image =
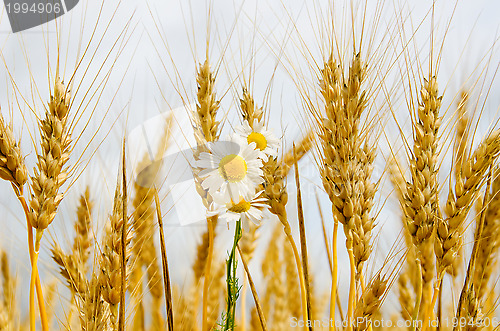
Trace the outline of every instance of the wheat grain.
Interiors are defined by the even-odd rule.
[[[218,140],[219,136],[219,123],[216,119],[220,101],[217,100],[215,90],[215,76],[211,71],[209,59],[207,58],[204,63],[199,65],[196,79],[198,88],[197,97],[196,111],[193,117],[194,127],[194,134],[197,144],[197,148],[193,150],[193,157],[198,161],[200,153],[207,150],[206,143]],[[207,312],[208,288],[213,248],[214,234],[214,227],[217,221],[217,216],[207,218],[207,251],[206,258],[197,259],[194,266],[203,266],[205,277],[203,290],[202,323],[203,321],[202,331],[208,331],[206,323],[207,319]],[[195,181],[197,191],[207,209],[212,205],[212,199],[207,190],[203,189],[199,175],[199,168],[193,168],[193,174]]]
[[[57,284],[58,283],[57,279],[53,279],[52,281],[45,286],[43,292],[47,295],[45,296],[46,302],[48,321],[48,327],[50,328],[52,324],[52,322],[56,315],[55,307]]]
[[[9,259],[5,251],[1,251],[0,263],[2,286],[2,297],[0,303],[0,330],[15,330],[17,326],[17,322],[16,319],[18,315],[16,297],[15,299],[16,283],[14,276],[11,273],[9,265]]]
[[[418,257],[421,258],[424,283],[428,283],[432,278],[433,262],[426,254],[430,245],[429,240],[434,230],[434,225],[438,216],[438,207],[437,156],[438,130],[440,125],[439,111],[442,97],[438,96],[438,89],[436,77],[432,77],[428,80],[424,79],[424,83],[420,91],[420,99],[418,107],[418,121],[413,123],[414,137],[413,153],[410,162],[411,182],[408,183],[404,209],[407,225],[417,250]]]
[[[211,70],[209,61],[207,58],[203,64],[199,65],[196,79],[198,87],[197,96],[196,114],[195,119],[195,137],[199,144],[203,144],[205,142],[209,142],[217,140],[219,135],[219,122],[216,121],[216,115],[219,108],[219,102],[216,97],[215,90],[215,76]]]
[[[469,146],[468,145],[468,136],[469,116],[467,112],[467,107],[469,98],[469,94],[465,91],[461,93],[461,97],[457,107],[457,114],[458,118],[456,126],[456,131],[454,147],[455,162],[454,163],[455,176],[456,178],[460,175],[460,171],[463,167],[463,161]]]
[[[195,295],[197,291],[196,286],[191,286],[193,287],[188,288],[185,295],[182,295],[182,293],[179,293],[179,299],[177,300],[177,304],[174,304],[174,314],[176,317],[176,328],[177,328],[183,331],[195,331],[199,330],[196,324],[196,313],[197,309],[193,305]]]
[[[283,237],[279,225],[276,225],[273,230],[271,238],[274,238],[269,243],[261,265],[263,277],[265,281],[266,286],[262,300],[262,308],[267,321],[271,320],[272,314],[272,301],[276,297],[278,289],[280,285],[275,276],[276,265],[281,263],[280,258],[280,251],[279,247],[283,242]]]
[[[76,236],[74,242],[72,256],[78,260],[85,274],[87,267],[87,262],[89,258],[90,250],[92,244],[91,217],[93,204],[90,198],[89,188],[87,187],[84,194],[80,198],[79,205],[77,209],[77,219],[75,223],[75,228]]]
[[[349,68],[349,74],[347,78],[343,78],[342,69],[331,57],[325,64],[321,72],[320,88],[325,104],[326,119],[318,115],[319,136],[322,148],[321,173],[324,187],[330,198],[335,217],[343,224],[348,246],[352,244],[357,276],[361,275],[362,265],[369,257],[371,248],[370,243],[373,221],[369,215],[373,202],[376,187],[369,181],[373,169],[374,153],[370,145],[360,136],[359,127],[360,118],[367,104],[366,94],[360,89],[365,75],[366,67],[361,61],[360,54],[355,55]]]
[[[267,199],[269,206],[269,211],[274,214],[277,215],[281,222],[287,224],[286,217],[286,205],[288,201],[288,193],[287,193],[285,180],[286,176],[282,168],[275,157],[270,157],[263,167],[264,178],[263,187],[264,191],[263,194]]]
[[[195,282],[202,278],[205,272],[206,263],[208,255],[208,245],[209,237],[208,230],[202,233],[201,242],[197,245],[196,256],[195,260],[192,267],[195,277]],[[218,218],[214,217],[212,220],[214,229],[217,224]]]
[[[295,152],[296,152],[297,161],[299,161],[310,151],[314,144],[315,133],[311,130],[304,136],[296,146]],[[282,167],[286,177],[290,169],[293,165],[294,160],[293,157],[293,150],[289,150],[283,157],[280,162],[281,166]]]
[[[469,98],[469,94],[467,92],[463,91],[457,107],[457,114],[458,118],[456,126],[456,131],[454,147],[454,156],[455,160],[454,165],[454,170],[455,180],[458,180],[458,176],[460,176],[460,172],[463,168],[464,159],[468,149],[468,133],[469,117],[467,113],[467,106]],[[463,250],[461,245],[456,253],[458,257],[453,260],[453,264],[447,269],[448,273],[455,277],[457,276],[461,266]],[[461,224],[457,229],[458,232],[463,232]]]
[[[406,320],[410,320],[413,315],[413,311],[415,303],[415,300],[410,282],[409,272],[406,270],[399,275],[398,280],[399,297],[399,301],[401,308],[401,314],[402,318]]]
[[[3,117],[0,112],[0,178],[10,181],[21,191],[27,180],[27,171],[20,148],[14,137],[11,127],[5,124]]]
[[[420,91],[420,95],[415,117],[412,124],[414,139],[413,152],[410,157],[409,163],[410,167],[410,180],[407,184],[405,200],[403,206],[406,226],[412,238],[417,260],[420,266],[422,281],[422,295],[417,297],[417,302],[421,302],[420,307],[414,307],[413,318],[419,317],[419,312],[426,314],[431,298],[432,287],[431,283],[434,276],[434,257],[432,253],[433,245],[431,237],[435,231],[435,226],[440,216],[438,196],[438,183],[437,176],[438,172],[437,159],[438,134],[441,121],[439,114],[442,97],[438,93],[437,77],[433,76],[424,80]]]
[[[335,309],[337,273],[337,254],[336,245],[338,221],[342,224],[346,239],[346,245],[349,257],[351,272],[350,289],[347,315],[349,325],[353,317],[353,307],[356,294],[355,282],[361,279],[363,264],[371,254],[371,234],[374,224],[370,211],[373,205],[373,199],[375,192],[375,186],[369,181],[373,170],[374,152],[366,137],[360,133],[360,118],[367,105],[366,93],[361,86],[365,77],[367,68],[359,53],[354,55],[348,70],[348,76],[344,77],[344,68],[335,62],[332,54],[321,70],[319,86],[324,103],[325,118],[321,111],[313,112],[317,125],[320,147],[320,172],[324,187],[331,201],[334,220],[333,252],[334,268],[333,272],[330,302],[330,319],[335,320]]]
[[[243,120],[247,122],[249,126],[253,129],[254,121],[260,122],[263,116],[263,112],[262,108],[258,108],[255,104],[254,100],[251,94],[247,88],[243,86],[242,96],[240,99],[240,112]]]
[[[249,330],[252,331],[262,331],[262,328],[259,319],[258,313],[256,308],[255,307],[251,309],[250,314],[250,326]]]
[[[37,156],[37,167],[35,168],[31,186],[33,192],[30,201],[30,206],[32,209],[31,226],[37,230],[37,236],[35,244],[36,251],[43,232],[52,222],[56,214],[58,206],[64,196],[58,191],[68,177],[68,172],[66,165],[69,158],[71,139],[70,134],[71,130],[68,126],[68,120],[70,100],[70,95],[59,78],[56,78],[53,94],[50,99],[49,105],[44,118],[40,123],[41,135],[41,151]]]
[[[100,262],[102,270],[99,280],[102,287],[102,294],[103,298],[108,304],[110,308],[110,323],[112,327],[116,328],[118,316],[118,305],[120,301],[121,283],[120,269],[121,241],[121,230],[123,226],[122,209],[121,183],[120,178],[118,178],[115,191],[112,212],[109,216],[109,222],[105,225],[104,233],[102,253]],[[130,251],[128,243],[133,239],[129,236],[127,241],[126,254],[126,261],[130,260]]]
[[[401,308],[401,315],[406,320],[410,320],[412,316],[415,302],[415,298],[412,290],[416,291],[418,281],[416,279],[422,275],[416,275],[417,268],[416,261],[416,248],[413,244],[412,237],[405,223],[405,218],[403,218],[403,231],[406,247],[406,253],[404,269],[399,275],[398,279],[399,301]],[[394,188],[399,202],[401,206],[404,206],[406,202],[405,197],[407,196],[406,189],[407,184],[400,169],[399,165],[395,158],[391,157],[388,161],[388,170],[390,180]]]
[[[471,156],[464,161],[464,169],[458,176],[454,191],[450,190],[446,206],[446,214],[449,215],[446,220],[439,222],[437,233],[437,240],[435,242],[434,248],[438,262],[439,271],[442,272],[453,265],[453,261],[456,257],[456,253],[461,245],[462,238],[459,230],[472,206],[474,200],[477,196],[479,189],[484,182],[485,174],[487,170],[495,159],[500,153],[500,131],[494,131],[483,140]]]
[[[101,293],[102,288],[99,283],[97,274],[93,274],[90,282],[87,287],[89,292],[82,294],[82,305],[80,318],[81,322],[81,331],[104,331],[108,330],[107,323],[107,313],[103,304]]]
[[[289,320],[288,311],[286,305],[285,295],[287,289],[283,286],[284,280],[283,270],[278,270],[283,265],[280,263],[275,264],[277,270],[274,272],[280,272],[274,276],[278,284],[276,288],[276,294],[274,302],[274,311],[272,317],[272,330],[283,330],[287,329],[288,324]]]
[[[149,310],[152,317],[152,321],[151,330],[162,330],[165,323],[161,310],[161,305],[162,305],[164,289],[157,257],[156,256],[156,251],[154,246],[148,246],[149,255],[155,256],[150,260],[150,264],[148,265],[147,270],[148,287],[152,297],[152,304]]]
[[[244,255],[246,260],[249,261],[252,259],[255,249],[257,245],[257,241],[260,235],[258,229],[259,231],[260,226],[250,222],[248,227],[248,231],[244,231],[240,240],[239,245]]]
[[[497,258],[498,250],[500,247],[500,241],[499,239],[500,233],[500,170],[497,166],[493,172],[494,179],[491,186],[491,197],[486,206],[481,203],[483,199],[478,199],[477,205],[486,208],[485,212],[484,227],[482,235],[479,239],[476,267],[473,278],[473,286],[476,290],[476,293],[479,300],[483,299],[489,290],[488,283],[494,271]],[[476,234],[479,228],[476,225]],[[482,212],[481,210],[478,214]]]
[[[225,283],[224,278],[226,270],[225,269],[225,263],[218,263],[214,269],[210,278],[211,282],[209,289],[208,301],[207,306],[209,314],[207,324],[210,331],[216,326],[217,319],[219,318],[220,314],[221,301],[225,298]]]
[[[298,281],[297,282],[298,277],[297,272],[294,261],[292,249],[288,243],[283,244],[283,250],[285,269],[285,285],[287,289],[286,301],[286,305],[290,315],[299,319],[301,315],[301,308],[300,303],[297,299],[300,295],[300,289]]]
[[[73,295],[77,294],[81,296],[85,295],[88,289],[87,281],[80,264],[71,255],[65,254],[57,244],[51,249],[53,260],[59,265],[60,269],[60,274],[66,279],[68,288],[70,289]]]
[[[459,317],[464,321],[466,321],[466,325],[463,329],[467,331],[474,331],[482,328],[483,322],[483,315],[479,306],[478,300],[475,294],[475,292],[472,287],[466,295],[462,308],[462,312]]]
[[[142,300],[143,286],[143,268],[146,268],[146,273],[148,281],[148,286],[153,298],[153,328],[157,330],[163,322],[160,312],[163,292],[159,263],[156,254],[156,247],[154,238],[155,228],[155,218],[156,209],[153,204],[156,192],[156,185],[159,181],[159,177],[162,165],[161,161],[167,148],[172,131],[171,129],[172,121],[172,117],[167,117],[164,131],[154,159],[159,161],[152,161],[149,154],[145,154],[138,167],[141,170],[134,181],[135,196],[132,202],[134,209],[132,227],[135,234],[132,247],[132,272],[134,280],[133,286],[129,287],[136,303],[138,308],[134,324],[143,329],[144,323],[143,304]]]
[[[383,280],[378,274],[367,287],[360,298],[357,303],[354,315],[357,321],[363,321],[360,323],[356,323],[353,330],[367,330],[371,322],[371,318],[374,313],[378,310],[381,304],[384,295],[387,289],[387,280]]]
[[[263,164],[263,175],[264,181],[262,185],[263,189],[263,195],[267,200],[268,205],[270,206],[269,211],[277,216],[283,227],[283,230],[288,241],[292,248],[293,253],[300,283],[301,292],[301,297],[302,315],[304,320],[307,320],[307,311],[306,288],[301,262],[297,247],[293,238],[291,228],[287,218],[286,209],[286,204],[288,200],[288,195],[285,184],[286,175],[282,167],[280,167],[276,157],[269,157],[268,161]]]

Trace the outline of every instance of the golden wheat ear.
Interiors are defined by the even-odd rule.
[[[264,113],[262,107],[256,107],[254,99],[249,91],[247,87],[243,87],[242,96],[240,99],[240,111],[242,119],[247,122],[249,126],[253,129],[254,122],[256,121],[260,122],[262,119]]]
[[[80,197],[77,209],[77,218],[74,225],[76,234],[73,246],[73,250],[72,254],[80,263],[84,274],[87,270],[87,266],[93,242],[92,225],[92,218],[91,220],[93,203],[90,199],[90,192],[88,186],[84,193]]]
[[[22,193],[22,189],[28,178],[28,174],[20,148],[14,137],[11,127],[5,124],[3,117],[0,112],[0,178],[9,181],[15,185]]]
[[[121,233],[123,225],[122,211],[123,212],[121,185],[121,175],[119,172],[114,195],[112,212],[109,216],[109,220],[105,226],[101,258],[99,262],[102,272],[99,279],[102,287],[102,297],[108,303],[110,311],[110,323],[112,328],[116,329],[118,322],[118,310],[120,301],[121,285],[121,279],[120,275],[121,265]],[[129,245],[131,238],[129,233],[127,238],[126,247],[126,261],[130,260],[130,249]]]
[[[98,275],[94,272],[88,285],[88,291],[82,297],[82,302],[80,311],[81,331],[104,331],[108,330],[108,311],[104,305],[104,301],[102,298],[102,288],[99,284]]]
[[[342,224],[345,236],[351,271],[350,288],[347,316],[348,320],[352,322],[356,297],[356,284],[363,281],[363,266],[370,256],[372,248],[371,243],[372,231],[374,227],[374,219],[370,214],[376,189],[375,184],[371,182],[375,153],[366,136],[362,131],[361,118],[366,111],[369,100],[363,86],[368,67],[362,60],[360,53],[355,53],[348,67],[345,67],[344,62],[337,63],[332,54],[324,63],[320,73],[319,91],[325,108],[320,111],[313,108],[312,115],[316,123],[317,133],[319,138],[317,147],[320,155],[319,165],[323,186],[331,201],[334,224],[334,231],[332,243],[333,251],[333,266],[330,305],[330,318],[335,319],[335,304],[337,293],[337,235],[338,223]],[[364,188],[358,193],[357,188]]]
[[[0,296],[0,330],[15,330],[19,328],[18,322],[18,318],[20,315],[17,304],[16,293],[17,286],[15,276],[11,272],[9,264],[9,259],[7,253],[4,251],[0,251],[1,256],[0,259],[0,267],[2,290],[3,296]]]
[[[486,172],[500,154],[500,129],[489,134],[480,144],[471,156],[464,161],[464,169],[459,176],[455,185],[455,189],[450,191],[446,205],[446,214],[451,216],[439,223],[437,230],[437,238],[434,247],[438,263],[438,271],[443,272],[448,268],[452,266],[457,252],[461,245],[461,234],[458,230],[465,220],[469,212],[473,205],[473,201],[477,198],[481,187],[485,182],[485,176]]]
[[[68,119],[70,102],[70,95],[63,84],[58,77],[55,82],[53,91],[44,119],[40,121],[41,141],[41,147],[40,152],[37,156],[37,163],[32,180],[32,194],[30,202],[30,206],[32,210],[31,225],[36,229],[37,233],[35,244],[35,248],[38,252],[38,249],[43,231],[52,223],[57,212],[58,207],[63,197],[59,190],[67,179],[68,175],[66,164],[69,158],[71,139]]]
[[[293,237],[291,227],[287,217],[286,206],[288,199],[288,194],[286,186],[286,171],[280,164],[277,157],[271,157],[263,164],[263,173],[264,181],[262,185],[263,193],[263,197],[265,197],[269,206],[269,211],[277,216],[282,226],[286,238],[292,249],[293,254],[297,271],[297,275],[299,279],[301,299],[302,316],[304,320],[308,320],[306,287],[301,259],[299,254],[298,249]]]
[[[379,309],[381,305],[383,297],[387,290],[387,285],[388,281],[381,278],[379,274],[368,285],[356,304],[356,308],[354,312],[355,320],[358,321],[362,321],[361,323],[357,323],[353,329],[353,330],[357,331],[364,330],[368,330],[370,326],[372,317]]]
[[[500,211],[500,169],[495,167],[493,173],[493,180],[491,186],[490,198],[486,204],[483,199],[478,199],[477,205],[481,207],[475,218],[480,218],[483,211],[485,213],[482,234],[479,239],[476,260],[476,266],[473,277],[473,283],[478,299],[482,301],[482,305],[486,306],[486,302],[490,295],[489,293],[494,290],[492,285],[488,284],[492,277],[498,258],[498,251],[500,247],[500,218],[498,218]],[[479,226],[480,222],[476,222],[476,234],[479,230]]]

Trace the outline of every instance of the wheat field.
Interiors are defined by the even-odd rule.
[[[198,331],[377,330],[396,329],[414,331],[496,330],[499,326],[500,195],[500,101],[497,3],[493,1],[296,1],[284,2],[232,1],[144,2],[91,0],[43,26],[11,34],[5,10],[0,21],[3,82],[0,86],[0,209],[0,330],[140,330]]]

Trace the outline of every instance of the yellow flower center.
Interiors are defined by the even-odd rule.
[[[248,144],[255,142],[258,149],[263,150],[267,147],[267,141],[264,135],[260,133],[256,132],[252,132],[247,138]]]
[[[246,201],[243,199],[238,203],[236,204],[232,203],[228,205],[228,210],[235,213],[242,213],[246,212],[250,209],[251,205],[251,203]]]
[[[240,155],[231,154],[222,158],[220,162],[218,167],[221,177],[227,181],[232,182],[236,182],[240,181],[245,178],[247,171],[247,165],[245,161]]]

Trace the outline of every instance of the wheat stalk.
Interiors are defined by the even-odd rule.
[[[165,294],[165,302],[167,317],[168,330],[173,331],[174,327],[172,296],[171,284],[166,250],[166,244],[164,236],[163,221],[159,198],[157,190],[155,190],[155,205],[157,213],[157,219],[159,228],[160,236],[160,242],[162,262],[162,266],[163,278]]]

